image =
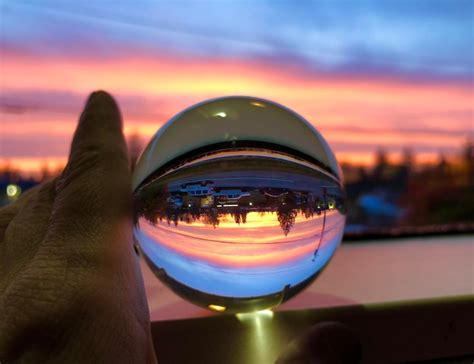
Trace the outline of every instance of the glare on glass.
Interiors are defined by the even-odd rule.
[[[341,241],[345,220],[345,198],[339,166],[328,145],[316,129],[296,113],[274,102],[250,97],[225,97],[204,102],[191,107],[174,117],[157,132],[138,161],[134,174],[135,237],[146,260],[157,277],[179,295],[196,304],[220,312],[243,312],[260,310],[276,306],[294,296],[311,283],[329,261]]]

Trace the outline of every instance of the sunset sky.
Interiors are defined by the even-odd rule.
[[[146,143],[164,122],[184,108],[208,98],[230,95],[249,95],[273,100],[295,110],[319,129],[332,147],[340,161],[371,164],[375,149],[382,147],[396,156],[404,147],[412,147],[419,160],[435,160],[440,153],[453,154],[473,135],[473,112],[474,43],[473,26],[474,2],[470,1],[298,1],[124,1],[75,2],[58,0],[0,0],[0,167],[7,162],[25,171],[36,171],[47,162],[52,167],[65,163],[70,141],[78,116],[88,94],[95,89],[105,89],[115,96],[122,109],[127,134],[139,132]]]
[[[325,226],[322,217],[316,216],[309,219],[300,216],[296,221],[291,232],[286,236],[282,233],[276,214],[268,214],[263,218],[254,216],[250,214],[248,224],[237,225],[234,221],[221,224],[217,227],[182,223],[175,226],[159,222],[154,226],[140,218],[139,227],[135,232],[141,248],[147,256],[157,267],[165,269],[168,275],[186,285],[204,292],[228,296],[244,297],[270,294],[280,291],[288,284],[295,285],[308,278],[324,266],[337,248],[342,236],[345,217],[335,210],[328,211]],[[318,245],[323,225],[325,227],[322,242]]]

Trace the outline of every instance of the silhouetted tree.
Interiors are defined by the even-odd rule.
[[[372,175],[376,183],[382,180],[386,174],[388,169],[389,165],[388,159],[386,151],[382,148],[378,148],[376,152],[375,160],[375,164]]]
[[[435,169],[435,174],[436,174],[441,178],[447,178],[449,173],[449,167],[450,169],[449,163],[446,158],[444,154],[440,152],[437,163]]]
[[[48,180],[53,176],[53,174],[50,170],[47,162],[45,161],[44,161],[41,167],[39,179],[40,182]]]
[[[212,208],[207,210],[206,211],[202,216],[202,220],[204,224],[213,226],[215,229],[219,224],[219,215],[216,209]]]
[[[414,163],[414,157],[413,153],[411,149],[407,147],[405,147],[402,152],[402,156],[398,167],[397,172],[394,177],[392,183],[393,187],[392,188],[396,193],[400,193],[404,191],[407,187],[409,182],[410,175],[412,174]]]
[[[465,144],[462,151],[462,158],[465,169],[466,167],[467,179],[467,183],[472,186],[474,185],[474,142],[472,139],[468,139]]]
[[[286,237],[292,228],[295,222],[297,214],[297,210],[296,209],[292,209],[291,206],[287,205],[282,205],[277,209],[277,214],[278,220],[283,231]]]
[[[357,176],[357,182],[360,182],[365,183],[367,180],[368,176],[366,168],[364,166],[360,166],[358,167]]]
[[[131,166],[132,172],[134,169],[137,161],[143,149],[143,143],[141,138],[138,132],[133,132],[129,137],[127,141],[130,159]]]

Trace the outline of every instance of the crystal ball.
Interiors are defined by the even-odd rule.
[[[277,103],[253,97],[224,97],[203,102],[182,111],[159,129],[138,160],[133,175],[134,205],[134,236],[139,249],[154,273],[162,282],[183,298],[198,305],[221,312],[250,312],[274,307],[296,295],[311,283],[328,263],[342,239],[346,215],[345,196],[340,168],[332,151],[319,132],[300,115]]]

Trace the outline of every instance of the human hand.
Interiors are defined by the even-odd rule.
[[[142,278],[136,255],[133,250],[131,208],[131,178],[127,151],[122,130],[120,113],[114,100],[105,92],[96,92],[91,95],[81,116],[72,144],[68,163],[63,173],[57,178],[27,192],[14,204],[0,210],[0,363],[152,363],[156,362],[149,327],[149,316]]]

